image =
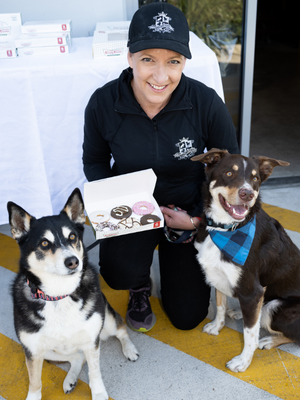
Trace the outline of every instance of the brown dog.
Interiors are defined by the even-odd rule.
[[[242,353],[227,363],[229,369],[236,372],[245,371],[250,364],[256,348],[267,349],[289,342],[300,342],[300,251],[291,240],[279,222],[271,217],[262,209],[259,194],[260,184],[269,177],[276,166],[286,166],[290,163],[265,157],[248,158],[240,155],[230,155],[226,150],[212,149],[206,153],[193,157],[192,161],[199,161],[206,164],[205,168],[207,180],[203,187],[204,213],[195,243],[198,253],[197,258],[206,276],[207,283],[216,288],[216,297],[217,311],[215,319],[205,326],[203,331],[216,336],[225,324],[226,296],[236,297],[240,301],[241,310],[228,310],[229,317],[237,319],[244,318],[244,348]],[[270,335],[259,340],[260,326],[269,331]]]

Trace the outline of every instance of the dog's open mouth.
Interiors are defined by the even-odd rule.
[[[233,218],[237,220],[243,220],[245,217],[249,209],[249,207],[247,204],[239,205],[233,205],[229,204],[225,198],[220,194],[219,195],[219,200],[222,206],[227,213]]]

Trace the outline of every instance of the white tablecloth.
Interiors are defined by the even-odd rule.
[[[21,57],[13,59],[0,59],[0,224],[9,223],[5,204],[11,200],[36,217],[58,213],[75,187],[79,187],[82,191],[85,180],[82,167],[82,153],[84,110],[92,93],[107,82],[118,77],[122,70],[128,66],[126,56],[97,60],[92,59],[92,37],[74,39],[70,54],[55,56],[50,55],[44,56]],[[223,99],[223,89],[216,55],[195,35],[191,32],[191,48],[193,59],[187,61],[184,74],[198,80],[215,89]]]

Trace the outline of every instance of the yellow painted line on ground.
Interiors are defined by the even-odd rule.
[[[27,369],[25,363],[25,357],[21,345],[1,334],[0,335],[0,395],[9,400],[21,400],[26,398],[29,384]],[[42,396],[43,400],[65,400],[66,398],[70,399],[91,399],[91,392],[88,384],[80,380],[79,381],[74,391],[67,395],[63,392],[63,382],[66,375],[65,371],[53,364],[45,361],[43,365],[42,376]]]
[[[10,237],[1,233],[0,234],[0,265],[5,268],[8,269],[13,272],[17,273],[19,269],[19,263],[20,253],[19,248],[16,241]]]
[[[263,203],[262,205],[264,210],[272,217],[278,220],[282,225],[285,229],[291,230],[293,231],[300,232],[300,213],[292,211],[282,208]]]

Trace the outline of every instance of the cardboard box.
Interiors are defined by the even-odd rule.
[[[102,33],[123,32],[128,33],[130,22],[131,21],[113,21],[109,22],[97,22],[95,31],[101,33]]]
[[[56,21],[32,21],[26,22],[21,26],[21,30],[22,34],[25,33],[33,33],[54,32],[71,32],[72,24],[71,20],[60,20]]]
[[[156,176],[151,168],[143,171],[122,175],[106,179],[90,182],[84,184],[84,197],[85,209],[95,235],[95,239],[107,238],[117,236],[159,228],[164,226],[164,218],[156,201],[153,196],[153,192],[156,184]],[[123,219],[116,219],[112,217],[110,213],[112,209],[122,205],[128,206],[132,209],[133,205],[141,201],[145,201],[152,204],[155,208],[150,215],[156,216],[161,220],[155,221],[150,219],[148,224],[139,226],[137,222],[131,227],[123,230],[120,223]],[[141,215],[135,214],[133,210],[129,218],[135,218],[140,224]],[[110,227],[105,227],[105,221],[109,224],[114,224]],[[95,215],[100,216],[99,221],[95,221]],[[101,226],[101,216],[103,216],[103,223]]]
[[[69,52],[69,47],[66,45],[60,45],[60,46],[30,47],[22,47],[17,49],[18,56],[22,57],[23,56],[44,55],[55,55],[55,54],[59,55],[64,54],[68,54]]]
[[[9,41],[7,42],[0,42],[0,58],[14,58],[17,56],[16,49],[14,41]]]
[[[63,35],[59,33],[52,33],[48,34],[24,34],[15,39],[15,44],[17,48],[24,47],[35,47],[48,46],[67,45],[69,44],[68,37],[68,35]]]
[[[5,42],[14,40],[15,38],[21,34],[21,24],[22,26],[21,18],[21,14],[19,13],[3,13],[5,14],[0,14],[0,41],[5,41]]]
[[[127,54],[128,28],[129,30],[130,21],[118,21],[116,22],[97,23],[96,28],[93,39],[93,57],[94,59],[125,55]]]

